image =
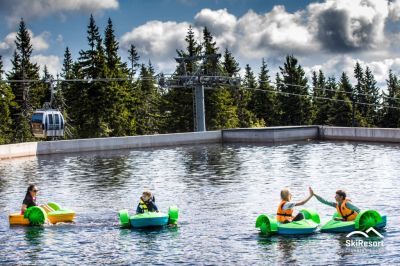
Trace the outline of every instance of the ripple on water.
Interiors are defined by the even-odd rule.
[[[398,166],[400,162],[399,145],[364,144],[341,142],[305,142],[275,145],[245,144],[186,146],[157,149],[129,150],[33,157],[0,162],[0,261],[4,264],[51,264],[165,264],[178,263],[211,264],[313,264],[394,264],[399,261],[400,240],[398,204],[400,198]],[[339,188],[345,189],[355,204],[363,209],[376,209],[388,215],[388,226],[384,234],[384,249],[359,252],[346,248],[344,235],[318,233],[310,236],[292,237],[265,237],[260,235],[254,227],[255,219],[260,213],[275,213],[279,198],[279,190],[286,186],[291,188],[294,200],[302,200],[307,194],[307,187],[312,186],[315,192],[333,201],[334,192]],[[37,183],[40,189],[38,197],[40,202],[54,201],[77,212],[76,223],[41,227],[8,227],[7,212],[18,211],[28,183]],[[127,208],[133,214],[140,194],[145,189],[154,190],[159,208],[165,211],[172,203],[180,207],[179,227],[156,230],[130,230],[118,228],[118,209]],[[320,204],[314,198],[306,205],[319,211],[323,223],[330,218],[335,209]]]

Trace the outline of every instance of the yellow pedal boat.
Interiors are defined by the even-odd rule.
[[[63,222],[73,222],[75,216],[75,212],[71,210],[61,208],[59,205],[53,202],[51,202],[45,205],[31,207],[27,209],[25,214],[17,213],[13,213],[9,214],[9,221],[10,225],[40,225],[46,223],[47,221],[52,224]]]

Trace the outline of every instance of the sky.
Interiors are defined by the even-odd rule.
[[[262,58],[266,59],[272,78],[283,64],[287,54],[296,56],[308,75],[313,71],[322,69],[327,76],[334,76],[338,78],[344,70],[352,78],[354,65],[358,60],[362,66],[370,66],[380,86],[384,86],[390,68],[396,75],[400,73],[400,0],[267,0],[156,0],[152,1],[122,0],[0,0],[0,50],[5,70],[9,71],[11,66],[10,58],[15,48],[14,42],[20,19],[23,18],[30,32],[34,51],[31,59],[42,67],[46,65],[53,75],[61,71],[63,55],[67,45],[75,58],[79,57],[79,51],[88,49],[86,34],[90,14],[93,14],[101,33],[103,34],[108,18],[112,19],[116,35],[120,45],[120,54],[125,61],[128,47],[132,44],[137,48],[142,62],[151,61],[157,72],[172,73],[175,67],[176,49],[184,49],[185,45],[184,41],[189,25],[193,26],[197,40],[201,42],[201,31],[206,25],[214,36],[222,54],[226,47],[232,52],[243,70],[246,64],[250,65],[255,73],[259,72]]]

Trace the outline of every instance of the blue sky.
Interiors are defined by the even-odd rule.
[[[229,48],[237,58],[242,68],[248,63],[257,73],[262,58],[266,59],[272,75],[283,62],[285,55],[290,54],[297,56],[309,75],[312,70],[322,69],[328,75],[339,76],[342,71],[346,71],[351,77],[354,64],[358,60],[365,66],[371,67],[380,85],[384,84],[389,69],[393,69],[396,74],[400,72],[400,58],[398,44],[400,37],[400,0],[321,0],[317,1],[295,0],[272,1],[254,0],[243,1],[237,0],[166,0],[150,1],[128,0],[77,0],[73,1],[55,0],[0,0],[0,50],[6,71],[10,68],[10,56],[15,48],[13,43],[20,18],[23,17],[32,35],[34,49],[33,60],[43,67],[45,63],[53,74],[60,71],[65,46],[69,46],[74,57],[78,56],[79,49],[87,49],[86,30],[90,13],[94,14],[96,22],[103,33],[108,17],[113,20],[116,33],[120,43],[121,55],[125,59],[127,47],[132,43],[136,46],[143,61],[146,62],[150,59],[158,71],[171,72],[174,68],[175,49],[184,47],[184,40],[188,25],[193,25],[197,38],[201,41],[201,30],[205,25],[211,30],[222,52],[225,48]]]

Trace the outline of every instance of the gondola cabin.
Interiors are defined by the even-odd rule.
[[[65,125],[64,118],[60,111],[49,109],[45,110],[36,110],[32,116],[31,123],[31,127],[33,135],[38,138],[57,137],[64,137],[64,127]]]

